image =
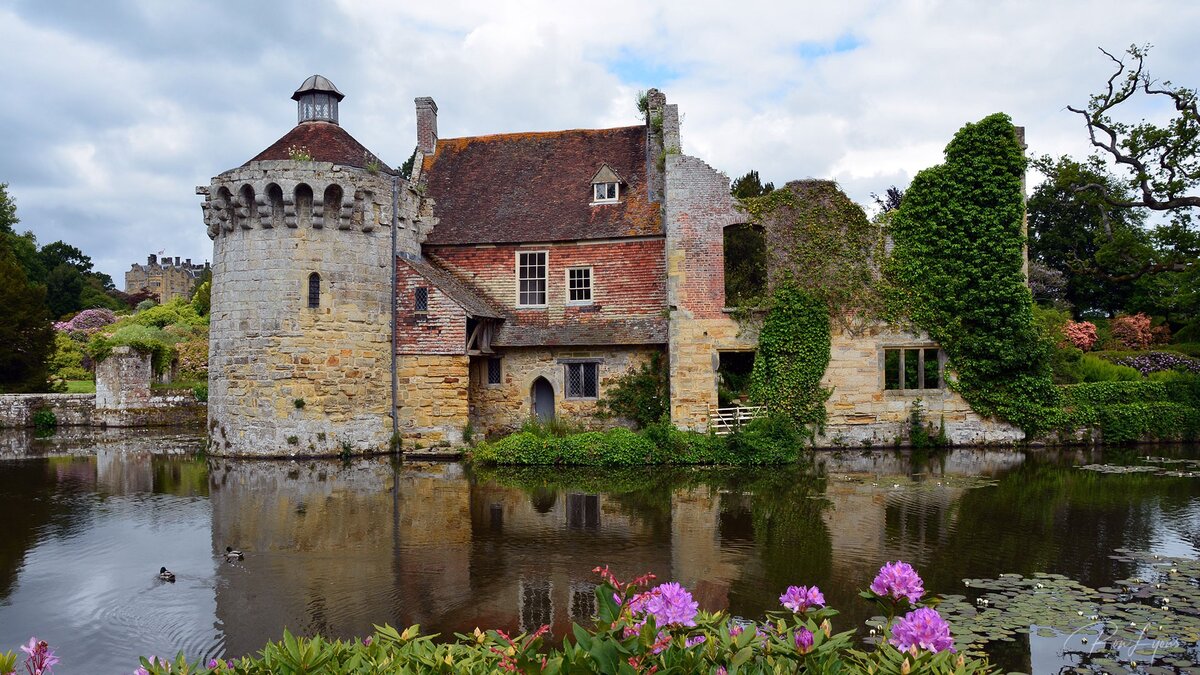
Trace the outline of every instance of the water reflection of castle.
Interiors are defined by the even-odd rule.
[[[654,498],[529,487],[522,489],[468,478],[459,464],[394,468],[384,461],[361,461],[347,468],[335,463],[212,460],[210,469],[214,551],[233,544],[249,552],[246,562],[222,567],[217,580],[217,615],[230,654],[251,653],[286,627],[295,632],[344,636],[369,634],[373,623],[421,624],[426,632],[453,633],[478,626],[528,630],[549,623],[558,636],[594,612],[592,567],[606,563],[623,579],[648,571],[690,587],[705,609],[738,609],[741,604],[767,604],[781,590],[763,553],[750,507],[753,497],[704,485],[678,489]],[[830,481],[822,497],[828,501],[816,526],[830,533],[820,542],[823,576],[807,582],[854,588],[899,541],[917,556],[943,539],[950,505],[961,491],[932,491],[908,497],[912,504],[896,502],[885,485]],[[1002,464],[1021,460],[1010,453]],[[758,597],[746,602],[747,588]]]

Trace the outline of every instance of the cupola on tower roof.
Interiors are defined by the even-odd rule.
[[[298,102],[298,123],[314,121],[324,121],[338,124],[338,103],[345,97],[334,84],[325,77],[318,74],[314,74],[306,79],[290,98]]]

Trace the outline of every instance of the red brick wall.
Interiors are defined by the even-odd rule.
[[[464,310],[402,260],[397,260],[397,296],[396,300],[397,334],[397,354],[464,354],[466,338],[466,316]],[[415,291],[418,287],[428,288],[428,312],[415,312]]]
[[[521,324],[549,325],[624,318],[641,318],[661,316],[666,307],[666,276],[664,239],[654,238],[626,241],[531,245],[425,247],[425,251],[455,275],[470,282],[485,293],[497,308],[512,313]],[[517,251],[548,251],[547,308],[516,310],[517,274],[516,267]],[[566,305],[567,289],[566,270],[571,267],[592,267],[592,305]]]

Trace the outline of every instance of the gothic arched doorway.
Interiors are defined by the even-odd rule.
[[[538,377],[533,383],[531,389],[531,400],[533,415],[539,422],[546,423],[554,419],[555,410],[554,391],[552,385],[543,377]]]

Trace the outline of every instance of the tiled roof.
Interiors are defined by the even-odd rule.
[[[663,318],[647,318],[581,322],[562,326],[525,325],[508,321],[502,324],[493,338],[492,344],[497,347],[570,346],[605,345],[665,344],[667,340],[667,320]]]
[[[609,129],[510,134],[438,140],[435,152],[425,158],[422,170],[438,221],[426,242],[430,244],[461,244],[543,242],[662,235],[660,205],[649,201],[647,182],[646,127],[635,126]],[[592,206],[592,178],[604,163],[623,178],[620,203]]]
[[[490,306],[478,293],[469,288],[466,284],[438,266],[423,258],[416,258],[405,255],[400,258],[434,286],[446,294],[453,301],[465,310],[468,316],[474,317],[503,318],[504,314]]]
[[[391,174],[395,172],[368,150],[339,125],[323,121],[308,121],[298,125],[266,149],[247,162],[271,160],[287,160],[291,158],[288,151],[290,147],[306,148],[312,160],[365,169],[370,161],[377,163],[381,172]]]

